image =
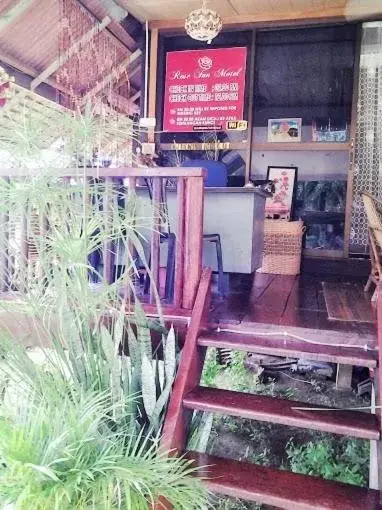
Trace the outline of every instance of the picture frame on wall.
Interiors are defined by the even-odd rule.
[[[268,119],[268,135],[267,139],[269,143],[282,142],[301,142],[301,136],[302,118],[283,118],[281,119]]]
[[[265,204],[265,217],[269,219],[276,219],[291,220],[293,213],[293,203],[297,180],[298,167],[278,166],[268,166],[267,173],[267,179],[273,182],[275,189],[275,191],[272,196],[267,198]]]

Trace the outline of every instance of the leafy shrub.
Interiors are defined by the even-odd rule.
[[[0,212],[27,210],[41,216],[49,213],[49,225],[46,232],[31,228],[28,240],[37,253],[36,263],[30,266],[19,260],[10,287],[22,291],[15,300],[4,303],[8,316],[27,317],[30,328],[26,333],[26,341],[32,345],[42,339],[43,366],[39,367],[31,359],[16,334],[0,322],[0,368],[6,383],[0,388],[4,398],[1,410],[3,418],[0,424],[0,500],[18,510],[105,510],[121,508],[147,510],[160,495],[171,501],[175,509],[206,509],[205,491],[199,480],[190,476],[190,465],[180,459],[170,459],[158,449],[158,441],[176,372],[176,340],[174,330],[166,331],[163,321],[153,325],[146,317],[135,292],[134,279],[137,269],[130,242],[149,272],[141,239],[136,231],[140,223],[132,211],[136,197],[129,197],[129,208],[120,209],[118,205],[119,192],[108,188],[112,228],[97,201],[107,186],[79,179],[76,183],[63,183],[50,175],[16,181],[0,180]],[[124,271],[112,282],[105,281],[88,262],[90,256],[107,245],[110,250],[119,242],[125,245]],[[161,361],[152,346],[151,326],[161,336]],[[89,282],[94,275],[103,283],[95,290]],[[159,315],[160,309],[159,297],[156,293]]]
[[[323,440],[311,441],[301,446],[295,445],[292,440],[287,446],[287,454],[293,472],[310,475],[320,476],[326,479],[334,480],[360,486],[367,486],[369,463],[369,443],[365,441],[345,438],[335,439],[324,438]]]
[[[132,436],[127,427],[115,422],[113,417],[119,414],[109,392],[60,394],[53,387],[41,398],[31,398],[15,408],[8,408],[0,422],[0,502],[2,506],[11,503],[16,510],[74,510],[109,510],[119,508],[146,509],[162,495],[178,509],[204,509],[204,492],[196,478],[190,476],[193,470],[186,461],[176,457],[168,457],[166,453],[158,451],[158,442],[145,437],[142,430],[138,436]]]

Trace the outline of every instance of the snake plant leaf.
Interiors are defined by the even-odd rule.
[[[151,415],[149,416],[151,424],[155,432],[159,432],[159,428],[162,421],[163,413],[168,402],[172,387],[172,384],[167,384],[163,390],[160,396],[156,402],[153,410]]]
[[[168,381],[172,385],[175,373],[176,365],[176,345],[175,332],[172,324],[170,330],[164,343],[164,363],[165,375],[166,385]]]
[[[105,326],[101,325],[100,327],[100,331],[101,343],[105,356],[106,360],[110,367],[113,365],[115,353],[114,352],[115,349],[113,339],[110,333]]]
[[[113,334],[115,345],[119,347],[123,345],[125,326],[124,328],[125,322],[125,314],[121,311],[119,311],[116,319],[113,326]]]
[[[156,398],[158,399],[163,389],[162,386],[161,379],[160,368],[160,362],[157,356],[156,355],[154,363],[155,369],[155,378],[156,394]]]
[[[212,428],[214,416],[213,413],[208,413],[204,412],[202,418],[202,422],[197,434],[197,445],[192,448],[201,453],[206,453],[208,443]]]
[[[141,361],[141,353],[137,340],[136,336],[132,327],[131,326],[130,322],[128,323],[127,332],[128,344],[129,354],[131,361],[133,367],[140,367]]]
[[[152,344],[150,330],[147,323],[147,319],[142,307],[138,300],[135,305],[135,313],[137,320],[137,339],[139,343],[142,355],[146,355],[149,360],[151,360],[153,356],[152,349]]]
[[[145,411],[149,419],[150,419],[154,412],[156,404],[156,395],[155,378],[155,374],[153,369],[152,364],[149,360],[146,355],[143,355],[142,360],[141,372],[142,384],[142,395]]]

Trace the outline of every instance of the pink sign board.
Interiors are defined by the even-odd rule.
[[[247,48],[243,47],[182,51],[167,52],[164,104],[163,130],[171,132],[184,132],[218,130],[226,130],[227,122],[243,120]]]

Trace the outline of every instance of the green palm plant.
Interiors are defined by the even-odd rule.
[[[122,508],[138,510],[147,508],[163,497],[177,509],[205,509],[205,494],[192,474],[193,468],[186,460],[170,456],[158,450],[158,442],[145,437],[142,430],[137,436],[131,436],[128,430],[119,425],[116,429],[112,416],[118,413],[109,393],[79,393],[75,390],[64,395],[51,388],[43,397],[24,399],[21,406],[4,408],[0,424],[0,457],[2,464],[0,471],[0,504],[5,505],[10,504],[16,510],[47,510],[82,510],[95,509],[104,510]],[[45,375],[42,380],[59,383],[51,373],[49,379]]]
[[[2,303],[5,314],[17,321],[27,316],[29,327],[22,340],[24,344],[41,345],[44,356],[44,369],[37,367],[15,333],[14,328],[0,324],[0,370],[4,376],[3,393],[8,394],[17,386],[22,392],[16,392],[16,406],[21,411],[14,414],[4,400],[0,450],[3,466],[0,477],[0,496],[3,502],[11,502],[17,510],[47,508],[71,509],[148,508],[161,495],[177,508],[206,508],[205,494],[198,482],[190,476],[190,466],[182,460],[170,460],[166,452],[158,451],[158,440],[176,372],[177,356],[176,334],[172,327],[168,332],[162,319],[158,292],[154,289],[159,316],[159,321],[149,321],[140,303],[135,284],[138,273],[138,260],[150,274],[145,252],[146,236],[152,228],[156,211],[145,217],[135,192],[113,188],[110,183],[87,178],[85,169],[78,167],[71,181],[60,179],[60,172],[41,164],[38,171],[20,179],[0,179],[0,217],[9,219],[5,222],[7,231],[0,236],[0,258],[9,264],[9,291],[16,298]],[[62,116],[52,117],[49,129],[62,136],[66,163],[88,161],[104,142],[89,109],[83,115],[70,117],[65,123]],[[27,139],[32,123],[25,122],[21,130],[22,136],[12,134],[8,143],[3,134],[0,143],[17,155],[16,162],[35,161],[48,133]],[[89,262],[90,255],[106,249],[115,252],[116,265],[123,265],[122,273],[109,283]],[[153,332],[161,337],[161,354],[151,346]],[[24,259],[25,239],[35,254],[32,262]],[[96,286],[90,284],[91,278],[100,281]],[[125,207],[121,206],[121,193],[126,200]],[[82,412],[88,419],[81,420]]]

